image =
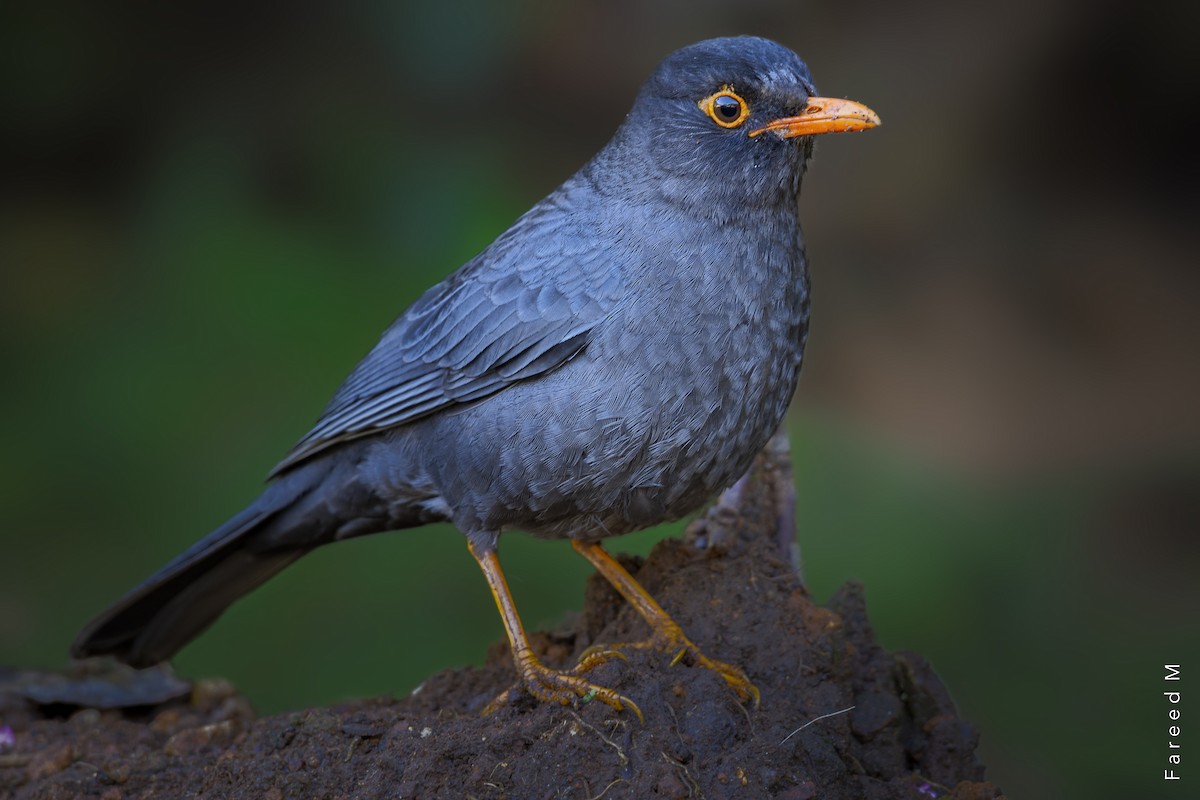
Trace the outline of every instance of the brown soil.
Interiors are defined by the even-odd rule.
[[[815,605],[776,542],[777,520],[752,487],[737,514],[719,508],[691,527],[689,539],[707,547],[667,539],[643,562],[624,562],[708,655],[742,666],[761,691],[761,707],[743,707],[718,675],[652,651],[629,651],[629,661],[603,663],[590,678],[636,700],[646,723],[596,702],[565,706],[538,703],[525,695],[488,716],[480,709],[515,680],[506,645],[494,644],[485,667],[442,671],[407,698],[378,698],[256,719],[245,700],[220,681],[199,683],[182,699],[153,704],[162,676],[150,680],[150,694],[135,698],[124,686],[108,701],[75,699],[54,680],[0,681],[0,797],[5,798],[435,798],[767,798],[846,800],[945,797],[976,800],[1001,797],[974,756],[978,735],[957,713],[945,687],[922,658],[912,653],[887,654],[873,639],[860,586],[848,584],[825,606]],[[597,577],[587,586],[585,611],[558,631],[533,635],[546,663],[567,665],[592,642],[623,642],[645,637],[645,624]],[[104,710],[73,705],[86,702],[135,706]],[[11,727],[16,740],[5,745],[3,725]]]

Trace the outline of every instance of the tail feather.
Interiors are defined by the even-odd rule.
[[[336,540],[419,525],[446,518],[443,508],[414,496],[411,505],[382,500],[360,474],[361,449],[370,445],[350,443],[278,474],[252,504],[181,554],[91,622],[79,633],[70,651],[77,658],[109,654],[137,668],[164,661],[211,625],[232,603],[316,547]]]
[[[276,516],[251,506],[193,546],[88,624],[72,643],[71,654],[77,658],[108,654],[136,667],[148,666],[166,659],[210,625],[228,605],[303,554],[304,550],[257,554],[243,549],[244,540]]]
[[[89,623],[77,636],[70,650],[75,658],[109,654],[135,667],[148,666],[167,659],[212,624],[229,605],[329,538],[322,530],[326,521],[315,519],[326,515],[308,513],[312,505],[324,502],[315,491],[329,474],[328,466],[315,462],[276,480],[252,504],[184,552]]]

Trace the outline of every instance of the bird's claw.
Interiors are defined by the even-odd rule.
[[[563,671],[550,668],[533,659],[520,664],[521,682],[504,691],[489,703],[482,713],[489,714],[510,702],[515,690],[522,689],[539,700],[569,705],[578,700],[584,702],[599,700],[619,712],[628,709],[644,724],[644,716],[637,704],[629,698],[611,689],[589,682],[578,675],[598,665],[614,658],[625,660],[623,655],[607,649],[602,649],[584,657],[571,671]]]
[[[719,674],[734,691],[742,702],[752,699],[755,709],[760,705],[761,696],[760,692],[741,668],[734,665],[707,657],[697,649],[690,650],[682,648],[672,662],[672,666],[684,657],[685,653],[690,655],[695,663]]]
[[[597,665],[616,658],[629,660],[619,651],[629,649],[652,649],[673,655],[669,665],[673,667],[685,661],[710,670],[721,676],[743,702],[752,700],[755,708],[759,706],[761,698],[760,692],[740,667],[708,657],[684,634],[681,629],[656,630],[647,640],[613,645],[595,644],[584,650],[576,666],[571,672],[575,674],[583,673]]]
[[[581,654],[575,666],[570,670],[570,674],[581,675],[604,663],[614,660],[619,660],[627,663],[628,659],[620,650],[603,644],[595,644],[585,649]]]

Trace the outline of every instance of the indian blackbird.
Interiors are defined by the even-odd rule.
[[[639,713],[629,698],[585,680],[586,670],[616,653],[594,651],[569,672],[547,668],[532,653],[496,557],[500,532],[517,528],[541,537],[565,537],[640,611],[654,632],[647,643],[716,670],[746,700],[758,692],[740,668],[707,658],[599,543],[602,539],[685,516],[740,477],[782,420],[798,379],[810,315],[807,267],[796,207],[801,180],[816,134],[866,129],[880,124],[874,112],[854,102],[817,97],[806,63],[785,47],[759,37],[707,40],[670,54],[646,81],[621,127],[598,154],[469,262],[423,295],[398,318],[343,383],[314,427],[272,471],[262,495],[87,625],[72,646],[75,657],[109,654],[137,667],[165,660],[216,620],[230,604],[318,545],[447,519],[457,525],[488,582],[504,621],[523,686],[538,698],[566,703],[584,694]]]

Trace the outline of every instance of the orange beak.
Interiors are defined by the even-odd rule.
[[[777,133],[784,138],[808,135],[866,130],[881,125],[881,120],[875,112],[863,105],[852,101],[832,98],[809,97],[804,111],[800,115],[774,120],[763,127],[749,132],[747,136],[754,137],[769,131]]]

